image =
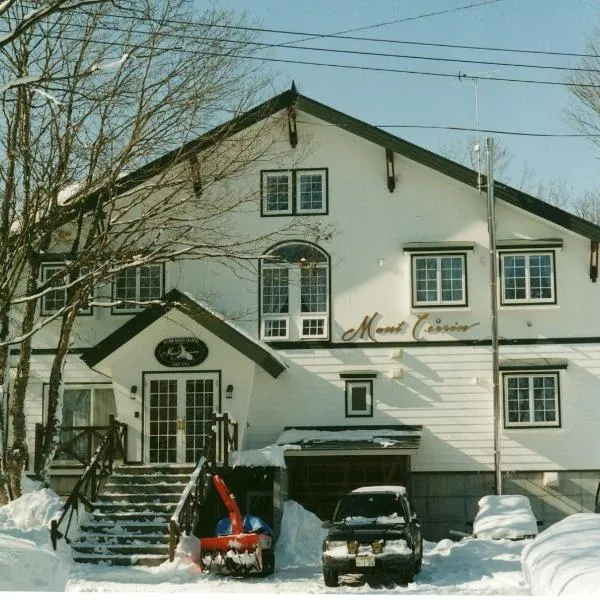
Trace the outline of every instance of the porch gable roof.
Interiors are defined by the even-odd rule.
[[[224,316],[213,310],[187,293],[183,293],[176,289],[172,289],[167,293],[159,304],[150,306],[138,314],[81,355],[81,359],[91,368],[114,352],[172,309],[176,309],[187,315],[207,330],[256,363],[274,378],[278,377],[287,367],[286,363],[270,348],[265,344],[255,339],[243,330],[227,320]]]

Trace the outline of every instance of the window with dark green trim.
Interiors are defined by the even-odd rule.
[[[281,216],[297,214],[323,214],[327,213],[328,171],[324,169],[298,169],[274,171],[261,171],[261,215],[266,216]]]
[[[48,289],[40,299],[40,311],[42,316],[48,316],[56,313],[65,307],[67,299],[67,289],[71,276],[64,263],[42,263],[40,270],[40,275],[39,279],[40,285],[47,285]],[[86,301],[84,305],[79,309],[78,314],[83,315],[88,315],[92,314],[92,310]]]
[[[145,303],[162,298],[164,291],[164,264],[155,264],[125,269],[114,277],[112,287],[112,301],[118,303],[113,308],[113,313],[133,312],[145,309]]]
[[[412,254],[413,306],[463,306],[467,305],[466,294],[466,254]]]
[[[504,252],[500,254],[501,267],[502,293],[501,299],[503,304],[552,304],[556,302],[555,281],[555,257],[554,252],[541,252]]]
[[[373,379],[366,380],[346,379],[345,384],[345,389],[346,407],[345,411],[346,417],[373,417]]]
[[[505,427],[509,428],[516,427],[560,427],[559,376],[559,372],[530,372],[528,373],[512,373],[503,375]]]

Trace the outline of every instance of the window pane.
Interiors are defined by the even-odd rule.
[[[264,336],[272,338],[283,338],[287,337],[287,319],[265,319],[264,324]]]
[[[307,266],[301,268],[301,313],[327,312],[327,272],[326,267],[320,266]]]
[[[504,298],[507,300],[517,300],[526,299],[526,261],[525,256],[505,256],[503,262],[504,267],[503,271],[504,287]]]
[[[129,300],[134,301],[136,298],[136,268],[130,268],[117,274],[114,287],[115,291],[115,300]],[[136,305],[126,302],[119,307],[121,308],[129,308]]]
[[[441,273],[441,287],[442,301],[446,302],[459,302],[463,300],[463,260],[459,257],[440,257]]]
[[[289,191],[290,183],[288,174],[282,174],[278,175],[266,175],[265,206],[265,210],[269,212],[272,211],[289,211]]]
[[[367,390],[365,385],[358,386],[356,385],[351,387],[351,412],[367,412]]]
[[[437,262],[436,258],[417,258],[415,260],[415,278],[416,298],[417,302],[436,302],[438,299],[437,284]]]
[[[56,312],[64,307],[66,303],[66,291],[64,288],[47,292],[43,298],[43,311],[47,313],[52,313]],[[43,282],[48,282],[51,278],[56,277],[51,283],[51,287],[64,285],[65,280],[64,277],[57,277],[63,270],[60,266],[54,267],[43,267],[42,276]]]
[[[319,211],[323,209],[323,177],[321,173],[306,174],[298,173],[298,189],[299,211]]]
[[[263,283],[262,291],[263,303],[263,313],[268,314],[280,314],[289,312],[289,281],[287,268],[265,268],[262,275]]]
[[[147,301],[160,299],[162,295],[162,267],[159,265],[148,265],[139,268],[140,289],[139,298],[140,301]]]
[[[551,256],[546,254],[544,255],[533,255],[529,257],[530,275],[530,293],[532,299],[552,299],[552,271]]]

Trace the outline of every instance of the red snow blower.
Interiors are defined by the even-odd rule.
[[[229,518],[222,519],[217,523],[215,537],[200,538],[200,566],[204,570],[221,574],[231,574],[242,575],[257,574],[265,577],[274,571],[273,536],[271,527],[258,517],[247,515],[243,519],[233,492],[232,494],[220,476],[214,474],[211,479],[229,514]]]

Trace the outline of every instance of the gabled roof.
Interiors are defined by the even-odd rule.
[[[476,189],[478,185],[478,175],[476,171],[398,137],[301,94],[292,82],[292,88],[274,97],[173,151],[151,162],[121,179],[117,184],[117,193],[123,193],[137,186],[162,171],[165,167],[184,160],[210,146],[223,137],[231,136],[286,108],[295,108],[326,122],[339,127],[364,139],[435,170]],[[600,227],[577,216],[500,182],[495,181],[494,190],[497,197],[517,207],[590,239],[600,241]],[[482,175],[482,182],[485,187],[486,178]],[[100,197],[101,192],[97,192],[96,197]],[[300,129],[299,136],[303,135]]]
[[[224,317],[188,295],[174,289],[166,293],[161,304],[150,306],[128,321],[81,356],[82,360],[89,366],[93,367],[165,314],[175,308],[190,317],[203,327],[253,361],[260,366],[275,379],[288,367],[273,350],[224,318]]]

